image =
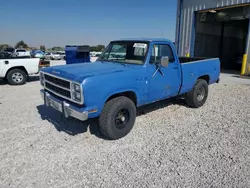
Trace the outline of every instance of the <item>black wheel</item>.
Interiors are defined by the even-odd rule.
[[[189,92],[186,97],[186,101],[189,106],[194,108],[198,108],[204,105],[207,99],[208,95],[208,83],[204,80],[202,79],[198,79],[192,91]]]
[[[25,72],[22,70],[18,69],[14,69],[10,71],[7,74],[7,80],[10,85],[21,85],[25,84],[27,80],[27,76]]]
[[[128,99],[130,98],[125,97],[121,96],[123,97],[118,97],[111,100],[106,103],[102,112],[99,118],[99,123],[101,132],[108,138],[113,140],[121,138],[127,135],[131,130],[132,129],[135,122],[136,116],[136,109],[135,105],[132,100]]]

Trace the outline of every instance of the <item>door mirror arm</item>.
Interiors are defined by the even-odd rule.
[[[152,76],[153,78],[155,76],[158,71],[162,76],[164,76],[164,75],[161,69],[162,67],[163,66],[159,63],[155,63],[156,69]]]

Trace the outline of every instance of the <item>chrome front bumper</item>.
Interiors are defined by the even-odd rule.
[[[80,120],[83,121],[87,120],[88,118],[88,113],[87,111],[83,111],[83,112],[76,109],[71,106],[73,105],[71,105],[65,101],[62,101],[54,97],[50,94],[44,90],[41,90],[40,92],[42,99],[43,99],[46,106],[51,107],[62,113],[63,113],[64,117],[67,118],[70,116]]]

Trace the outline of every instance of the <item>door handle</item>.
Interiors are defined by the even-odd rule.
[[[9,64],[9,61],[5,61],[4,60],[5,64]]]

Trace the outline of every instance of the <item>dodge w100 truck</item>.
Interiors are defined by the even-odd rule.
[[[208,96],[208,85],[219,81],[220,69],[220,61],[216,58],[212,59],[194,58],[179,58],[171,41],[163,39],[132,39],[113,41],[107,46],[96,62],[51,67],[43,69],[40,73],[40,81],[43,88],[40,92],[46,106],[54,108],[62,113],[66,118],[70,116],[78,119],[84,121],[90,118],[94,118],[99,117],[99,124],[101,132],[109,139],[118,139],[128,134],[134,125],[137,113],[137,107],[172,97],[181,95],[185,97],[187,103],[190,107],[197,108],[203,106]]]

